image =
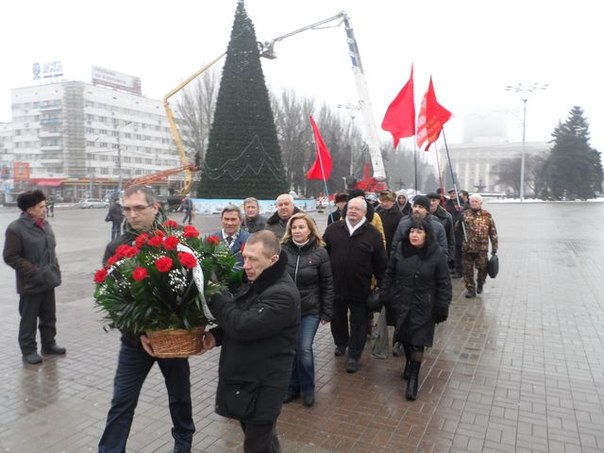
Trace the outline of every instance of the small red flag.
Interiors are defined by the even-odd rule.
[[[316,145],[316,156],[313,164],[306,174],[306,178],[309,180],[316,179],[327,181],[330,176],[332,168],[332,159],[328,149],[323,140],[316,124],[312,116],[310,116],[310,120]]]
[[[388,131],[392,134],[394,142],[394,149],[398,146],[400,138],[410,137],[415,135],[415,115],[414,94],[413,71],[412,65],[410,78],[389,106],[386,112],[381,126],[383,130]]]
[[[433,86],[432,77],[430,77],[429,87],[422,101],[417,123],[417,143],[420,150],[426,142],[425,152],[429,150],[430,145],[437,140],[445,123],[450,119],[451,113],[437,102]]]

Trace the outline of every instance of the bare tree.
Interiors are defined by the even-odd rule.
[[[186,149],[188,157],[192,160],[199,166],[203,163],[214,112],[218,90],[218,79],[216,70],[211,70],[206,72],[195,81],[191,86],[184,89],[178,103],[178,109],[180,114],[178,124],[181,131],[181,136]]]

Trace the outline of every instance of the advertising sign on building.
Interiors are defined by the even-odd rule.
[[[28,162],[23,162],[15,161],[13,164],[13,178],[15,181],[24,180],[30,180],[30,166]]]
[[[92,66],[92,83],[95,85],[99,85],[129,92],[134,94],[141,95],[141,82],[140,78],[97,66]]]
[[[37,80],[46,78],[63,77],[63,70],[61,61],[53,61],[44,63],[34,62],[32,65],[33,80]]]

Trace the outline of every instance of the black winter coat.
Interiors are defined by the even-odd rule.
[[[370,292],[372,274],[376,277],[379,285],[387,265],[387,259],[381,234],[367,221],[360,227],[351,236],[345,220],[330,224],[327,228],[323,237],[330,259],[333,272],[335,296],[340,299],[365,302]]]
[[[300,293],[301,301],[301,315],[320,315],[320,320],[331,321],[333,314],[333,306],[334,294],[332,270],[329,256],[325,248],[318,246],[313,238],[308,243],[300,247],[290,240],[282,247],[288,257],[287,271],[294,281]]]
[[[16,279],[17,293],[21,295],[28,295],[42,293],[61,285],[61,273],[56,254],[56,240],[52,229],[49,223],[45,221],[43,228],[36,226],[34,218],[27,213],[23,212],[18,219],[10,223],[6,230],[3,254],[3,258],[6,263],[16,270]]]
[[[298,327],[300,322],[300,295],[290,275],[286,271],[287,255],[282,250],[279,260],[263,272],[253,284],[245,286],[234,296],[227,292],[208,301],[209,308],[215,316],[219,326],[211,330],[216,339],[217,344],[222,346],[219,364],[215,411],[220,415],[255,424],[275,422],[281,410],[283,400],[288,387],[297,340]],[[256,402],[251,404],[249,413],[243,415],[239,396],[252,393]]]
[[[376,210],[382,221],[386,243],[386,248],[388,256],[390,253],[393,238],[397,228],[400,221],[403,216],[400,210],[395,206],[389,209],[385,209],[380,206]]]
[[[381,297],[388,301],[394,315],[396,327],[392,342],[397,342],[407,345],[424,346],[428,347],[432,346],[434,331],[433,313],[437,311],[448,314],[448,308],[452,298],[452,290],[447,259],[438,244],[432,243],[426,248],[417,250],[409,244],[408,240],[403,240],[399,245],[390,260],[380,289]]]

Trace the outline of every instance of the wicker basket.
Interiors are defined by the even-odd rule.
[[[202,340],[205,327],[201,326],[190,331],[183,329],[169,329],[153,331],[147,331],[146,334],[150,341],[155,356],[161,358],[184,358],[198,353],[203,349]]]

